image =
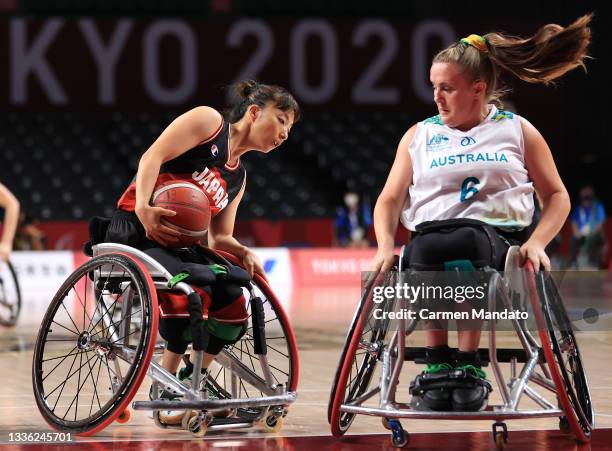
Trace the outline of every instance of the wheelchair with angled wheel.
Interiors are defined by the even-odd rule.
[[[51,301],[38,333],[33,356],[32,379],[37,405],[46,422],[55,430],[90,436],[114,422],[124,423],[130,419],[130,409],[151,411],[158,427],[189,430],[195,437],[201,437],[208,431],[245,428],[261,425],[265,431],[275,431],[280,428],[291,404],[295,401],[299,367],[295,337],[283,307],[264,278],[256,274],[253,279],[241,282],[246,320],[240,337],[234,344],[224,346],[206,372],[200,372],[207,334],[202,333],[202,320],[211,319],[219,323],[225,320],[202,310],[202,298],[187,281],[179,281],[156,260],[138,249],[115,243],[99,243],[90,247],[92,258],[75,270],[61,286]],[[170,292],[187,296],[194,358],[193,382],[187,385],[153,359],[165,348],[158,340],[159,307],[158,295]],[[217,265],[240,266],[238,260],[230,254],[205,250]],[[153,381],[149,399],[133,401],[146,375]],[[160,411],[183,411],[176,425],[160,421]],[[160,399],[159,391],[171,390],[179,399]]]
[[[357,415],[379,416],[392,434],[391,440],[394,447],[404,447],[409,441],[409,433],[401,426],[400,419],[493,420],[492,438],[499,449],[509,440],[505,420],[544,417],[558,417],[559,429],[570,434],[580,443],[589,442],[594,423],[594,414],[583,364],[577,341],[557,287],[551,275],[543,271],[535,272],[530,261],[520,268],[519,246],[511,246],[506,255],[503,274],[489,267],[477,268],[488,277],[486,302],[490,313],[500,308],[529,311],[532,317],[531,327],[525,319],[517,318],[509,320],[520,344],[511,349],[498,347],[496,336],[498,321],[486,320],[488,331],[488,348],[478,348],[480,360],[491,367],[502,402],[497,405],[489,405],[478,411],[437,411],[417,408],[414,401],[400,400],[397,391],[400,375],[406,362],[424,363],[426,348],[408,346],[408,337],[416,330],[421,318],[419,314],[398,313],[408,310],[419,311],[419,301],[403,309],[406,304],[395,292],[381,301],[375,296],[387,287],[416,284],[420,273],[408,266],[405,245],[395,265],[389,272],[371,275],[363,286],[361,298],[345,341],[333,384],[328,407],[328,419],[334,436],[339,437],[346,433]],[[534,404],[523,408],[525,398],[529,398]],[[509,371],[502,372],[502,363],[509,363]]]

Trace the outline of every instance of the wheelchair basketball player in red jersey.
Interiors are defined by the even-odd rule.
[[[186,282],[198,286],[197,280],[204,280],[219,273],[249,280],[255,272],[264,275],[262,264],[252,250],[238,242],[233,236],[236,213],[245,190],[246,172],[240,161],[241,156],[250,151],[267,153],[278,147],[287,139],[293,124],[300,118],[300,109],[292,95],[282,87],[262,84],[250,80],[239,83],[233,87],[239,100],[225,118],[216,110],[207,106],[196,107],[175,119],[141,157],[135,179],[121,197],[104,235],[104,242],[124,244],[141,250],[159,262],[173,275],[190,273]],[[181,232],[162,223],[164,217],[176,215],[174,211],[150,205],[150,201],[156,185],[170,182],[187,182],[202,188],[209,200],[211,221],[208,230],[208,245],[211,249],[228,252],[240,259],[245,270],[237,266],[229,267],[214,264],[203,247],[198,245],[180,249],[171,249]],[[163,367],[175,375],[189,343],[189,318],[164,317],[163,311],[159,327],[160,334],[167,342],[162,361]],[[212,331],[203,357],[202,372],[206,369],[225,345],[235,343],[244,332],[242,325],[222,325]],[[242,290],[238,283],[218,283],[205,288],[202,294],[210,299],[209,311],[213,312],[230,306],[242,298]],[[179,379],[190,379],[194,362],[185,358],[186,366],[178,373]],[[158,396],[173,400],[174,394],[164,389]]]

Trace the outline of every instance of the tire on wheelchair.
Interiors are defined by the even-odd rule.
[[[371,280],[366,286],[347,335],[336,372],[328,406],[328,421],[334,436],[339,437],[347,431],[355,417],[353,413],[340,412],[341,405],[352,401],[366,392],[373,377],[377,362],[381,359],[382,352],[389,327],[390,320],[386,319],[380,320],[371,317],[374,305],[373,298],[374,287],[378,285],[387,286],[394,285],[397,273],[397,267],[390,271]],[[393,303],[388,301],[385,310],[390,310]]]
[[[528,289],[538,328],[538,332],[546,360],[556,387],[558,401],[565,413],[565,418],[569,429],[579,443],[589,443],[594,422],[594,414],[586,376],[579,348],[569,318],[554,281],[550,275],[542,272],[535,274],[529,263],[528,268]]]
[[[39,330],[33,356],[33,387],[37,405],[46,422],[56,430],[73,432],[79,435],[90,435],[99,431],[121,416],[136,393],[146,373],[153,354],[158,324],[157,295],[154,284],[144,264],[127,254],[115,253],[96,257],[76,269],[62,285],[52,300]],[[96,282],[90,280],[90,273],[99,275]]]

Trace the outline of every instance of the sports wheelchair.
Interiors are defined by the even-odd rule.
[[[20,287],[16,271],[10,261],[5,262],[0,260],[0,325],[7,326],[14,326],[18,319],[22,303]]]
[[[409,436],[400,423],[400,418],[459,420],[493,420],[492,434],[494,442],[500,450],[509,440],[505,419],[545,417],[558,417],[560,430],[572,434],[578,443],[588,442],[594,425],[594,415],[587,381],[579,348],[557,288],[550,274],[543,271],[535,273],[530,261],[520,269],[519,246],[511,246],[506,256],[504,276],[492,269],[481,268],[490,273],[487,298],[489,311],[494,311],[496,305],[521,307],[523,312],[531,307],[537,332],[532,334],[525,319],[513,319],[512,324],[522,347],[514,349],[498,348],[496,340],[496,320],[488,320],[488,348],[479,349],[480,360],[491,365],[503,403],[499,405],[489,405],[484,410],[467,412],[453,411],[445,412],[416,409],[414,403],[400,402],[395,398],[403,363],[407,361],[424,362],[425,348],[407,347],[407,337],[417,328],[418,318],[389,320],[388,316],[374,315],[373,291],[376,286],[391,286],[411,280],[416,273],[405,268],[405,246],[401,252],[401,257],[391,271],[371,277],[366,283],[345,342],[333,384],[328,409],[328,418],[333,436],[340,437],[347,431],[358,414],[382,417],[383,426],[392,432],[391,442],[396,447],[404,447],[409,441]],[[376,306],[384,311],[399,312],[399,302],[396,298],[386,300]],[[519,408],[523,394],[534,401],[540,408]],[[501,362],[509,363],[510,379],[505,378],[500,366]],[[382,367],[375,378],[376,365],[380,362]],[[538,392],[548,393],[548,399]]]
[[[247,428],[260,423],[266,431],[277,431],[282,425],[290,404],[295,401],[299,367],[295,338],[286,314],[265,279],[257,275],[242,287],[248,317],[242,337],[235,344],[225,346],[205,373],[200,372],[205,345],[194,324],[202,319],[202,299],[188,283],[179,281],[155,260],[143,252],[122,244],[102,243],[91,246],[93,257],[72,273],[53,297],[39,330],[33,356],[33,387],[38,408],[45,420],[53,429],[83,435],[93,435],[113,422],[124,423],[130,419],[130,404],[147,374],[153,382],[148,401],[133,401],[132,409],[152,411],[154,421],[159,427],[184,429],[201,438],[207,431]],[[170,289],[184,293],[196,308],[189,308],[195,358],[192,384],[188,387],[152,358],[164,350],[164,343],[158,343],[158,292]],[[227,253],[209,251],[216,263],[241,265],[235,257]],[[184,411],[177,425],[160,421],[160,411]],[[181,396],[179,400],[159,399],[161,389]]]

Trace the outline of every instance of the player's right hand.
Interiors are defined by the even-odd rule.
[[[383,249],[379,248],[377,252],[370,265],[370,271],[376,274],[380,272],[385,272],[391,269],[395,261],[394,249]]]
[[[155,241],[165,246],[169,246],[173,244],[180,235],[181,233],[161,223],[161,218],[164,216],[175,216],[177,213],[171,210],[159,207],[153,207],[148,205],[137,209],[136,208],[135,213],[142,224],[145,230],[147,238]]]

